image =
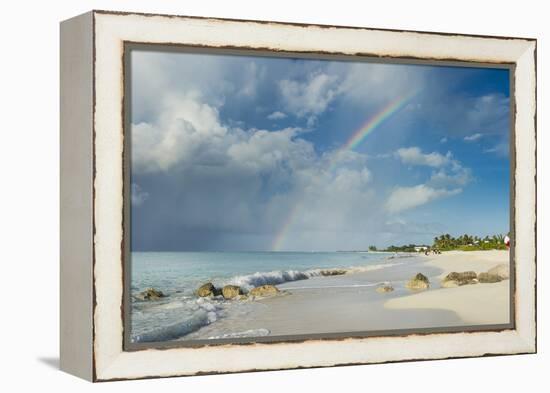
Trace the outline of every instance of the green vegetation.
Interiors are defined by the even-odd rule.
[[[414,247],[424,247],[427,249],[430,247],[426,245],[422,245],[408,244],[410,245],[406,245],[398,246],[392,245],[390,246],[386,249],[383,251],[392,252],[417,252],[417,249]]]
[[[377,251],[377,247],[373,245],[372,245],[368,247],[368,250],[371,251]]]
[[[434,242],[432,247],[442,251],[453,250],[457,250],[471,251],[478,250],[505,249],[507,248],[504,242],[504,235],[499,234],[491,236],[486,236],[483,238],[476,236],[471,236],[467,234],[462,235],[456,238],[452,237],[448,233],[434,238]]]
[[[483,238],[466,234],[460,236],[456,238],[448,234],[444,234],[435,238],[432,246],[412,244],[398,246],[392,245],[381,251],[394,252],[421,252],[426,250],[431,251],[435,250],[439,251],[460,250],[466,251],[485,250],[494,250],[492,249],[505,250],[507,248],[504,242],[504,235],[499,234],[491,236],[486,236]],[[368,251],[375,251],[378,249],[374,246],[370,246]]]

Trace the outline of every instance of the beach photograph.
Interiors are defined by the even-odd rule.
[[[510,132],[510,71],[508,67],[394,62],[337,58],[318,59],[298,56],[169,49],[136,45],[128,52],[127,115],[130,187],[126,222],[129,226],[127,321],[129,340],[132,344],[193,343],[360,336],[424,332],[509,329],[513,317],[513,260],[513,229],[510,224],[511,177]]]

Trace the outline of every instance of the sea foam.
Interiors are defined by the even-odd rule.
[[[209,313],[203,310],[200,310],[180,321],[163,327],[157,328],[141,334],[136,335],[132,337],[132,342],[160,342],[174,340],[184,336],[209,324]]]
[[[403,263],[384,263],[382,264],[343,268],[308,269],[303,271],[293,270],[287,270],[264,272],[257,272],[252,274],[236,276],[228,280],[225,284],[237,285],[248,290],[261,285],[276,285],[294,281],[309,279],[315,277],[328,276],[344,274],[350,274],[377,270],[399,265]]]
[[[132,342],[159,342],[178,339],[218,320],[223,312],[223,303],[202,298],[195,299],[178,300],[150,307],[149,309],[151,314],[160,313],[159,316],[163,316],[167,311],[174,315],[181,315],[180,319],[174,322],[169,323],[161,327],[155,327],[139,333],[132,336]]]

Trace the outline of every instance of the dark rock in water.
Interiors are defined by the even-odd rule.
[[[384,285],[376,288],[376,291],[379,293],[386,293],[394,291],[394,288],[390,285]]]
[[[197,296],[201,297],[216,296],[220,294],[220,290],[215,287],[211,282],[208,282],[199,287],[196,292]]]
[[[417,275],[407,282],[406,287],[412,290],[427,289],[428,289],[430,285],[429,283],[429,279],[421,273],[418,273]]]
[[[231,285],[225,285],[222,290],[222,294],[225,299],[232,299],[244,294],[242,290],[239,286]]]
[[[450,287],[459,286],[477,283],[477,274],[472,271],[467,271],[465,272],[452,272],[447,275],[442,281],[442,287]]]
[[[347,271],[342,269],[336,269],[332,270],[321,270],[320,274],[322,275],[320,276],[332,276],[343,275],[347,273]]]
[[[478,279],[480,283],[494,283],[502,281],[502,280],[499,275],[489,273],[487,272],[483,272],[485,273],[481,273],[478,275]]]
[[[509,264],[500,264],[495,266],[487,271],[488,274],[497,275],[502,280],[509,279],[510,275],[509,268]]]
[[[153,288],[147,288],[146,290],[138,294],[136,297],[141,300],[157,300],[161,298],[166,296],[160,291]]]
[[[249,295],[252,296],[261,296],[259,297],[272,296],[277,294],[281,292],[278,288],[273,285],[261,285],[263,286],[256,287],[251,290],[250,289]]]

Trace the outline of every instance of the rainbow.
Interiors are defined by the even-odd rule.
[[[353,133],[349,139],[348,139],[338,151],[351,150],[359,146],[368,135],[387,119],[406,105],[413,98],[417,96],[418,92],[414,92],[390,102],[376,114],[363,123],[359,129]]]
[[[373,116],[368,118],[366,122],[361,125],[340,148],[338,148],[332,159],[329,163],[330,167],[334,166],[336,159],[340,152],[354,149],[360,145],[370,133],[371,133],[387,119],[404,107],[405,105],[418,95],[418,91],[413,92],[398,98],[390,102]],[[287,216],[275,237],[271,247],[272,251],[279,251],[281,250],[287,235],[293,224],[303,203],[299,202],[291,208]]]
[[[279,230],[272,244],[271,251],[281,251],[285,238],[291,227],[299,211],[302,204],[303,203],[299,202],[293,206],[290,211]]]

